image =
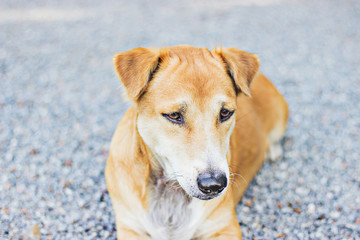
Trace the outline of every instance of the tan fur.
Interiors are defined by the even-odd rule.
[[[285,131],[288,115],[287,103],[267,78],[258,72],[259,62],[255,55],[236,49],[217,48],[212,51],[206,49],[187,46],[177,46],[159,50],[139,48],[114,56],[114,63],[118,74],[127,91],[128,97],[135,103],[125,114],[119,124],[113,137],[105,173],[107,185],[115,212],[118,239],[150,239],[154,237],[166,239],[241,239],[241,233],[234,209],[252,179],[261,166],[270,147],[281,139]],[[158,226],[149,219],[160,216],[153,210],[164,205],[165,210],[171,208],[171,203],[153,197],[163,193],[159,185],[168,187],[175,183],[174,189],[170,189],[165,194],[183,194],[184,198],[183,204],[188,216],[187,222],[181,224],[180,210],[172,217],[180,221],[179,226],[164,226],[170,229],[162,236]],[[224,170],[227,174],[229,186],[218,196],[211,200],[205,201],[197,199],[199,191],[196,187],[196,175],[209,168]],[[186,123],[181,126],[171,123],[161,114],[182,111]],[[219,122],[217,117],[222,107],[235,111],[234,116],[224,122]],[[171,182],[161,185],[162,181]]]

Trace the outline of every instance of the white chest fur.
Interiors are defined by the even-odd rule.
[[[171,181],[166,181],[162,179],[157,179],[150,187],[151,189],[149,197],[149,208],[147,213],[143,220],[143,223],[146,231],[153,239],[162,240],[184,240],[193,238],[196,230],[200,224],[204,216],[203,217],[202,201],[197,199],[192,198],[186,194],[178,184],[177,182]]]

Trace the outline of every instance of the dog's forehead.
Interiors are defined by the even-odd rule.
[[[167,56],[169,59],[170,64],[181,65],[186,65],[189,67],[193,67],[193,71],[197,68],[217,68],[217,70],[222,70],[223,66],[221,63],[221,58],[217,55],[215,55],[210,51],[206,48],[199,48],[185,45],[183,46],[177,46],[168,48]],[[198,71],[202,69],[197,69]]]
[[[177,98],[182,96],[185,97],[187,96],[193,99],[209,99],[216,95],[225,95],[232,99],[235,95],[235,90],[232,82],[226,71],[221,59],[217,56],[212,54],[207,48],[199,48],[184,46],[177,46],[168,50],[168,54],[161,63],[162,65],[156,76],[151,82],[149,89],[149,93],[162,98]]]

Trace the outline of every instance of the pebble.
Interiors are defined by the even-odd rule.
[[[305,196],[309,194],[310,190],[307,188],[302,187],[299,187],[296,189],[296,193],[302,196]]]
[[[311,203],[308,205],[307,212],[311,214],[315,212],[316,208],[315,204]]]
[[[33,239],[36,240],[40,240],[41,238],[40,227],[36,224],[35,224],[32,229]]]
[[[330,211],[330,217],[336,219],[340,217],[340,212],[336,211],[332,211],[331,213]]]

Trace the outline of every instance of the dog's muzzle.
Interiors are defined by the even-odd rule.
[[[207,172],[199,174],[197,181],[198,187],[200,191],[208,196],[213,196],[218,194],[224,190],[227,185],[227,178],[225,173],[224,172],[214,171],[207,171]]]

